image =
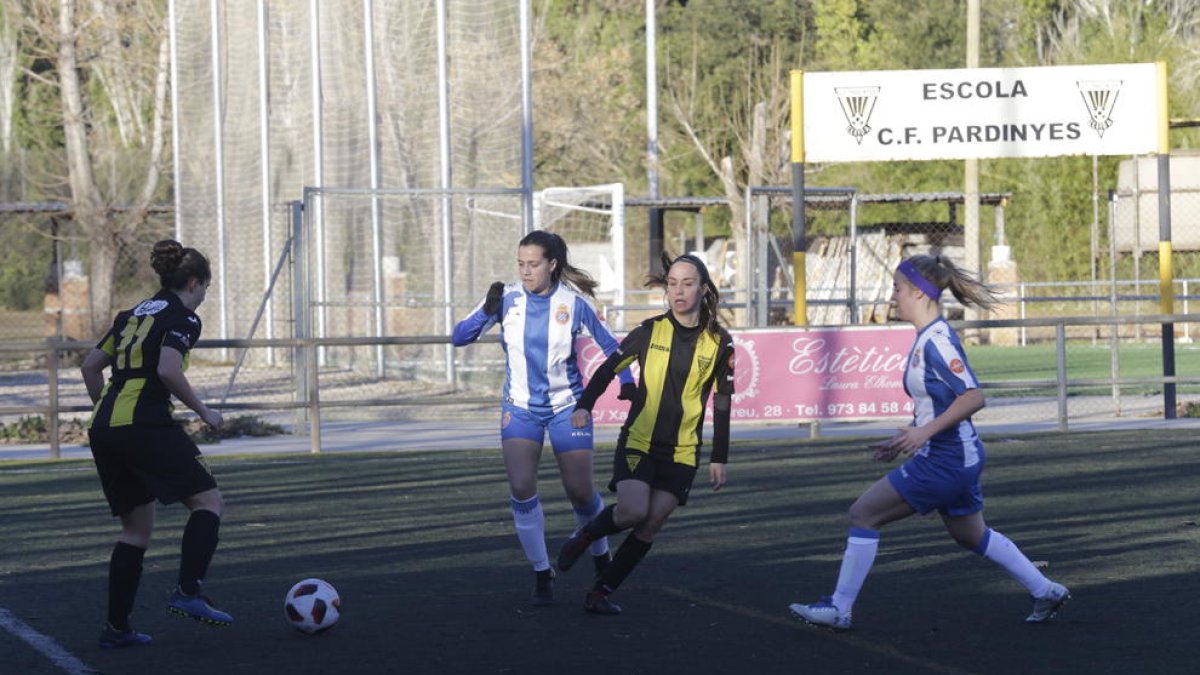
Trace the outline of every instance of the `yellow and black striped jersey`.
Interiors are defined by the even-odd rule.
[[[202,326],[199,317],[184,305],[175,293],[165,289],[130,309],[118,314],[111,329],[96,347],[106,353],[111,361],[111,376],[93,410],[88,428],[115,427],[133,425],[162,425],[173,424],[170,394],[158,376],[157,371],[162,347],[171,347],[184,355],[183,368],[187,368],[189,351],[199,338]]]
[[[682,327],[670,312],[642,322],[626,336],[619,347],[597,371],[582,398],[578,407],[590,410],[615,373],[629,366],[636,360],[640,365],[639,396],[633,401],[619,441],[625,448],[637,450],[681,464],[697,466],[707,400],[715,384],[717,395],[726,400],[733,394],[734,352],[732,337],[722,328],[716,335],[700,327]],[[723,433],[714,434],[711,462],[723,463],[727,461],[729,408],[725,405],[716,407],[715,416],[722,417]]]

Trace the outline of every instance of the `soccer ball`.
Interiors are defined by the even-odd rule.
[[[287,620],[296,629],[307,634],[312,634],[329,628],[337,622],[340,616],[340,598],[335,588],[326,581],[314,577],[297,582],[286,594],[284,607]]]

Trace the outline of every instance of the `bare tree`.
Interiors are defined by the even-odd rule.
[[[57,92],[61,117],[61,146],[43,142],[41,147],[61,152],[65,176],[30,177],[52,189],[57,186],[69,203],[72,218],[88,242],[93,334],[104,332],[111,317],[116,266],[123,246],[134,238],[160,188],[164,155],[164,133],[170,55],[166,19],[159,3],[91,3],[84,9],[77,0],[58,0],[55,4],[30,0],[4,0],[9,17],[19,17],[27,38],[20,47],[29,50],[30,62],[41,60],[53,66],[39,72],[26,66],[24,76]]]
[[[697,75],[694,64],[688,76],[680,77],[668,73],[667,79],[671,113],[679,127],[720,183],[731,210],[731,230],[734,237],[739,274],[751,265],[745,225],[748,206],[745,200],[746,186],[788,185],[788,158],[781,149],[787,148],[789,91],[786,71],[778,48],[768,47],[765,59],[754,53],[745,63],[742,84],[743,96],[731,97],[735,104],[731,107],[716,111],[697,104]],[[765,209],[757,209],[755,227],[764,234],[767,226]]]

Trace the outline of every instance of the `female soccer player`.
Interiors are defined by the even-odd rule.
[[[697,470],[706,403],[715,382],[713,446],[709,461],[710,480],[714,491],[725,485],[733,375],[733,340],[717,321],[718,291],[702,261],[689,254],[672,260],[663,255],[663,275],[651,277],[647,285],[665,286],[670,311],[642,323],[627,335],[618,350],[597,370],[571,418],[580,427],[590,424],[592,406],[614,376],[637,360],[640,366],[640,383],[629,414],[620,434],[614,460],[614,474],[609,487],[617,492],[617,504],[607,508],[562,544],[557,559],[559,570],[568,571],[591,541],[632,527],[608,568],[601,573],[585,597],[584,610],[597,614],[619,614],[622,609],[609,598],[652,547],[653,540],[677,506],[685,505]]]
[[[154,499],[164,504],[181,501],[191,512],[183,534],[178,584],[167,602],[169,612],[219,627],[232,623],[232,616],[213,607],[199,591],[217,545],[223,498],[198,448],[172,417],[172,394],[213,427],[221,425],[222,417],[199,400],[184,374],[188,353],[201,334],[201,322],[195,311],[205,298],[212,277],[208,261],[201,253],[169,239],[155,243],[150,262],[161,280],[161,289],[152,297],[117,315],[111,330],[87,356],[81,367],[84,384],[95,405],[88,428],[90,447],[106,499],[123,527],[109,561],[108,619],[99,639],[101,648],[126,647],[151,643],[151,636],[132,630],[129,620],[141,576],[143,558],[151,539],[155,514]],[[103,370],[112,367],[109,383],[104,383]]]
[[[1046,578],[1008,538],[987,526],[982,516],[983,502],[980,480],[986,453],[969,417],[986,404],[956,333],[942,317],[938,300],[946,288],[964,305],[991,308],[997,302],[993,290],[940,256],[917,255],[900,263],[894,275],[892,302],[899,319],[911,322],[917,330],[917,338],[910,353],[904,379],[905,389],[915,402],[914,423],[900,429],[893,438],[872,446],[876,461],[892,461],[900,452],[912,458],[869,487],[849,508],[849,536],[834,594],[813,604],[792,604],[789,608],[795,616],[810,623],[845,630],[851,628],[851,610],[875,558],[882,526],[917,513],[925,514],[937,509],[949,534],[963,547],[995,562],[1027,589],[1035,601],[1026,622],[1039,623],[1049,620],[1070,597],[1067,587]]]
[[[607,355],[616,350],[618,342],[583,296],[592,297],[597,283],[585,272],[569,264],[567,243],[555,233],[540,230],[529,233],[519,242],[517,259],[520,283],[493,282],[483,303],[455,327],[451,341],[457,346],[469,345],[498,322],[507,362],[501,418],[502,451],[510,487],[510,503],[518,538],[535,572],[535,588],[530,602],[538,606],[553,602],[553,575],[545,542],[544,515],[537,492],[537,469],[547,431],[565,490],[579,523],[587,522],[605,507],[593,484],[593,431],[591,423],[573,429],[569,416],[583,390],[574,343],[581,330],[587,330]],[[600,571],[610,560],[606,539],[593,543],[594,566]],[[632,377],[623,379],[622,398],[632,395]]]

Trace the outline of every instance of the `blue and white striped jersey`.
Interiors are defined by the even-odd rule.
[[[620,344],[583,297],[560,282],[547,296],[529,294],[519,281],[505,285],[501,308],[501,341],[507,357],[507,375],[504,387],[504,399],[514,405],[539,413],[556,413],[574,407],[584,389],[574,347],[576,337],[582,330],[591,335],[607,356],[615,351]],[[481,304],[454,328],[452,341],[455,346],[469,345],[496,323],[495,317],[484,315]],[[633,381],[627,373],[623,373],[622,382]]]
[[[928,423],[945,411],[959,395],[970,389],[978,388],[979,384],[967,361],[959,338],[943,317],[939,317],[919,332],[909,355],[904,380],[905,390],[914,400],[914,426],[920,426]],[[936,434],[916,454],[957,467],[970,467],[980,462],[984,457],[983,446],[969,417],[954,427]]]

